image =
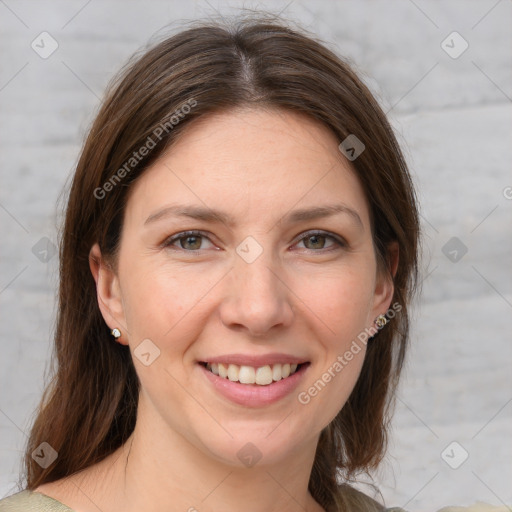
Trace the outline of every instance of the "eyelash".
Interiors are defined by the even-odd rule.
[[[332,240],[339,246],[337,248],[330,247],[326,249],[305,249],[308,251],[314,253],[323,253],[338,249],[347,248],[348,244],[342,239],[328,232],[320,230],[310,230],[303,233],[300,239],[295,243],[298,243],[312,236],[319,235]],[[173,243],[181,239],[185,239],[190,236],[200,236],[211,241],[204,231],[196,230],[191,230],[178,233],[168,238],[163,242],[162,247],[172,247]],[[184,249],[180,247],[174,247],[178,250],[194,254],[201,252],[204,249],[190,250]]]

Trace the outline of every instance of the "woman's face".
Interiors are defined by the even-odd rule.
[[[364,193],[348,161],[340,153],[336,137],[323,126],[299,114],[279,111],[239,110],[203,118],[189,127],[173,148],[142,175],[132,189],[127,202],[116,274],[101,266],[98,285],[102,312],[108,326],[122,329],[121,342],[129,345],[141,386],[144,412],[212,458],[240,466],[261,457],[260,464],[277,462],[299,448],[315,446],[319,433],[341,410],[357,381],[366,351],[358,335],[374,325],[374,318],[388,309],[393,293],[392,283],[378,275],[370,228],[369,212]],[[92,252],[93,259],[101,257],[96,245]]]

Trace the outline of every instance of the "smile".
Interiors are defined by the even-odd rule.
[[[197,368],[212,388],[214,392],[230,402],[247,407],[265,407],[277,402],[292,394],[303,380],[311,364],[310,362],[283,363],[263,364],[256,362],[256,366],[250,366],[246,364],[223,363],[217,362],[197,362]]]
[[[298,370],[301,365],[297,364],[281,363],[270,365],[266,365],[258,367],[223,363],[203,363],[208,371],[222,378],[226,378],[233,382],[238,382],[242,384],[255,384],[261,386],[265,386],[287,378]]]

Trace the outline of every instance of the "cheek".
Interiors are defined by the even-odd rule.
[[[337,345],[341,349],[339,345],[342,340],[346,340],[355,336],[367,326],[368,318],[372,305],[374,286],[371,266],[355,265],[351,268],[347,267],[321,274],[312,275],[306,280],[302,280],[298,294],[310,310],[317,315],[319,319],[324,325],[327,336],[331,344]]]
[[[309,298],[304,301],[307,306],[309,318],[315,318],[314,336],[321,347],[319,363],[310,377],[306,386],[301,390],[303,394],[298,397],[301,404],[307,404],[310,411],[314,409],[319,424],[326,425],[334,418],[347,400],[357,381],[363,364],[367,345],[358,338],[368,326],[368,317],[371,311],[374,287],[372,267],[369,263],[363,264],[346,265],[326,274],[311,276],[302,284],[300,293]]]
[[[135,347],[142,339],[150,338],[161,350],[163,355],[183,352],[190,340],[199,335],[209,295],[220,277],[207,272],[200,273],[202,278],[198,279],[198,271],[188,272],[160,263],[141,257],[134,265],[135,258],[124,267],[123,284],[123,306],[131,344]]]

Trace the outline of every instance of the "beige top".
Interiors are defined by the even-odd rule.
[[[48,496],[36,491],[24,490],[0,500],[0,512],[72,512],[74,511],[62,503]]]
[[[55,499],[36,491],[24,490],[0,500],[0,512],[74,512],[72,509]],[[510,508],[506,506],[493,506],[482,502],[478,502],[473,505],[468,507],[445,507],[437,512],[509,512]],[[383,509],[389,512],[398,511],[404,511],[400,508]]]

